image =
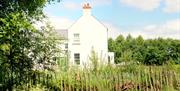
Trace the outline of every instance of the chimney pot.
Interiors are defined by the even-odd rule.
[[[91,7],[89,3],[85,4],[84,3],[83,9],[91,9]]]

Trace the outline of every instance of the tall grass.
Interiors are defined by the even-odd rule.
[[[54,72],[45,72],[36,74],[35,78],[31,80],[28,84],[24,85],[22,86],[24,87],[18,86],[14,87],[16,91],[27,89],[34,91],[41,91],[42,89],[48,91],[180,91],[180,66],[178,65],[174,65],[154,66],[134,65],[127,65],[115,67],[110,65],[109,66],[98,68],[97,70],[89,69],[79,69],[73,68],[64,70],[64,67],[62,71],[61,68],[57,68],[60,69]]]
[[[114,67],[110,66],[104,67],[102,67],[95,71],[90,69],[85,69],[81,70],[75,69],[67,70],[66,72],[62,71],[55,73],[53,80],[50,82],[51,86],[49,87],[53,87],[57,89],[55,90],[68,91],[117,91],[180,91],[180,77],[179,68],[171,69],[167,66],[152,66],[132,65],[125,65],[127,66]]]

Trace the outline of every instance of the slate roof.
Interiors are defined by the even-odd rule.
[[[55,30],[60,36],[61,37],[67,39],[68,39],[68,30],[66,29],[57,29]]]

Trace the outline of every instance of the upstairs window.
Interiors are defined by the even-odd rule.
[[[74,40],[73,45],[80,45],[80,34],[79,33],[75,33],[74,36]]]
[[[75,33],[74,36],[75,39],[79,39],[79,33]]]
[[[74,56],[74,60],[77,65],[81,64],[80,63],[80,54],[79,53],[75,53]]]

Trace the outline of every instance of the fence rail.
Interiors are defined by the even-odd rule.
[[[27,90],[32,86],[39,84],[49,90],[56,91],[162,91],[166,90],[170,91],[175,90],[180,91],[180,74],[175,71],[166,69],[155,69],[151,67],[149,67],[145,69],[134,70],[130,71],[130,70],[126,71],[124,68],[124,70],[120,70],[112,69],[111,70],[107,69],[96,71],[97,72],[91,71],[76,71],[78,70],[62,72],[54,73],[45,73],[35,72],[30,74],[26,76],[22,76],[22,79],[20,76],[16,77],[12,76],[14,74],[9,74],[5,76],[1,76],[6,72],[1,72],[0,83],[0,91],[11,90],[18,88],[18,85],[24,85]]]

